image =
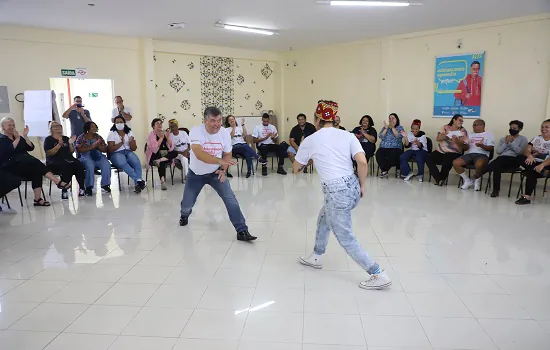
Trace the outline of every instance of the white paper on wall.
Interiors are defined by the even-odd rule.
[[[44,137],[49,136],[49,122],[52,121],[52,116],[55,98],[52,90],[33,90],[24,92],[24,118],[25,124],[29,126],[29,136]]]

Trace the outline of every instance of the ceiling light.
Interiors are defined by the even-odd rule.
[[[217,22],[214,26],[230,30],[239,31],[244,32],[271,36],[272,35],[278,35],[280,34],[276,31],[266,29],[256,28],[249,27],[236,25],[226,24],[219,22]]]
[[[176,23],[171,23],[168,25],[170,29],[181,29],[185,28],[185,23],[183,22],[174,22]]]
[[[406,7],[412,5],[418,5],[416,4],[412,4],[407,1],[379,1],[363,0],[349,1],[333,0],[331,1],[317,1],[317,3],[322,4],[328,4],[334,6],[354,6],[377,7]]]

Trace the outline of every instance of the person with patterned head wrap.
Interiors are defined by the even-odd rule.
[[[428,148],[428,141],[424,132],[420,130],[422,122],[418,119],[414,119],[411,126],[411,131],[407,133],[403,131],[402,133],[404,146],[410,149],[400,155],[400,169],[401,175],[404,179],[404,181],[409,181],[414,175],[410,167],[409,163],[411,160],[415,160],[418,166],[417,178],[419,182],[423,182],[423,178],[425,163],[428,156],[429,149]]]
[[[179,169],[187,173],[189,166],[189,138],[188,134],[184,131],[179,129],[179,123],[177,119],[170,119],[169,122],[170,135],[169,136],[172,141],[174,145],[174,151],[177,152],[177,157],[174,161],[174,165]]]
[[[351,212],[359,203],[365,192],[365,185],[368,169],[368,165],[364,151],[355,135],[334,127],[334,119],[338,111],[338,104],[332,101],[320,100],[318,104],[315,114],[318,131],[304,140],[297,153],[293,167],[294,173],[298,175],[312,159],[319,176],[325,199],[325,204],[321,209],[318,217],[315,244],[313,252],[309,257],[300,257],[300,263],[318,269],[322,269],[322,256],[326,251],[331,229],[339,242],[349,256],[363,268],[370,276],[367,280],[360,283],[359,287],[366,289],[382,289],[391,286],[391,280],[387,275],[359,244],[352,230]],[[352,159],[358,163],[358,178],[354,174]]]

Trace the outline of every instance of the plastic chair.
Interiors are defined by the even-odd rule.
[[[504,171],[502,171],[502,174],[507,174],[508,172],[511,176],[510,177],[509,189],[508,196],[509,198],[511,196],[511,192],[513,181],[514,175],[517,174],[521,174],[522,170],[519,166],[518,168],[512,169],[508,169]],[[491,182],[492,177],[492,173],[489,173],[489,177],[486,185],[485,194],[487,194],[490,187],[491,188],[492,186],[492,180]]]

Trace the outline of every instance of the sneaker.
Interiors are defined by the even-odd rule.
[[[252,241],[257,239],[257,237],[251,235],[248,231],[249,230],[243,230],[245,231],[238,232],[237,235],[237,240],[242,241]]]
[[[287,175],[287,173],[282,166],[279,166],[277,172],[279,174],[283,175]]]
[[[226,174],[227,179],[228,178],[233,178],[233,175],[228,172]]]
[[[423,182],[423,176],[418,176],[418,182],[421,183]]]
[[[134,188],[134,192],[138,194],[141,193],[142,189],[141,188],[137,183]]]
[[[93,188],[91,187],[87,187],[85,190],[85,196],[93,196]]]
[[[322,265],[321,256],[314,253],[312,253],[308,258],[300,257],[300,258],[299,262],[303,265],[311,267],[317,269],[322,269]]]
[[[412,172],[410,173],[405,177],[404,176],[404,181],[409,181],[414,175]]]
[[[111,190],[109,185],[105,185],[107,186],[102,186],[101,188],[103,193],[111,193]]]
[[[64,200],[68,200],[68,192],[66,191],[62,191],[61,195],[61,199]]]
[[[267,167],[266,165],[262,165],[262,176],[267,176]]]
[[[515,202],[516,205],[526,205],[531,203],[531,200],[528,199],[522,196],[522,197]]]
[[[500,197],[499,196],[499,192],[497,191],[493,191],[490,196],[492,198]]]
[[[166,191],[167,189],[166,183],[161,183],[161,189],[162,191]]]
[[[474,187],[475,191],[481,191],[481,178],[479,178],[474,181]]]
[[[86,195],[84,190],[83,189],[79,189],[78,196],[78,197],[82,197]]]
[[[388,172],[386,171],[382,171],[380,175],[380,178],[384,178],[388,177]]]
[[[474,181],[469,178],[468,179],[464,181],[464,183],[461,187],[462,190],[468,190],[471,185],[474,184]]]
[[[146,182],[142,180],[141,180],[139,182],[138,180],[138,185],[142,191],[143,190],[146,188]]]
[[[359,284],[359,287],[363,289],[373,290],[377,290],[382,289],[389,287],[392,283],[391,280],[383,270],[381,273],[377,274],[372,274],[369,279]]]
[[[247,171],[246,176],[246,178],[250,178],[251,174],[251,171]]]
[[[186,217],[180,217],[179,224],[181,226],[187,226],[188,224],[188,218]]]

